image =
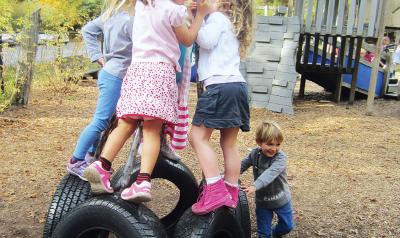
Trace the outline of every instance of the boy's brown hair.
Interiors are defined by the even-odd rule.
[[[284,138],[282,132],[282,131],[279,126],[276,122],[269,121],[265,121],[260,124],[256,129],[256,141],[259,145],[260,144],[264,142],[269,142],[273,140],[275,140],[279,143],[283,143],[282,142]]]

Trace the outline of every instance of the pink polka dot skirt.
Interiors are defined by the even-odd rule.
[[[121,91],[121,96],[117,105],[117,118],[123,118],[142,119],[146,120],[151,119],[160,119],[169,123],[176,124],[178,116],[178,88],[176,84],[176,74],[173,64],[158,62],[132,62],[123,81]]]

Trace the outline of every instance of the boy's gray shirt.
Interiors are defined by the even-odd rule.
[[[262,207],[269,209],[273,209],[281,207],[291,200],[290,192],[287,180],[287,157],[283,151],[279,151],[272,157],[267,157],[262,153],[260,148],[254,148],[251,152],[241,163],[241,173],[242,173],[252,166],[253,167],[254,185],[256,188],[256,205]]]
[[[131,62],[132,54],[132,37],[133,17],[126,11],[120,11],[109,18],[104,22],[101,16],[89,22],[83,27],[82,32],[83,38],[85,42],[90,60],[93,62],[97,61],[99,58],[104,57],[105,63],[104,70],[112,75],[122,79],[125,75],[128,68]],[[102,53],[98,38],[99,34],[103,34],[103,51]]]

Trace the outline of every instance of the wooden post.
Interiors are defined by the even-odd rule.
[[[4,65],[3,61],[2,46],[2,36],[0,33],[0,79],[1,83],[0,88],[2,94],[6,93],[5,92],[4,80],[3,75],[3,69]]]
[[[355,97],[355,91],[357,79],[359,65],[360,55],[362,44],[363,38],[361,37],[357,37],[356,51],[355,54],[354,67],[352,75],[352,78],[350,92],[349,100],[348,104],[351,105],[353,105]],[[351,59],[350,55],[349,58],[350,59]]]
[[[14,104],[19,105],[27,105],[28,103],[33,75],[34,63],[35,60],[38,41],[38,36],[40,21],[40,8],[32,14],[31,19],[31,25],[29,29],[25,29],[25,33],[27,36],[22,43],[21,47],[22,49],[22,53],[19,57],[17,69],[17,85],[20,91],[16,96]]]
[[[334,100],[338,103],[340,102],[342,86],[342,74],[340,73],[337,75],[336,88],[334,95]]]
[[[300,84],[299,93],[299,98],[303,99],[305,94],[305,87],[306,79],[303,73],[301,76]]]
[[[289,0],[288,3],[288,16],[293,16],[293,9],[294,7],[293,0]]]
[[[368,91],[367,104],[367,110],[366,114],[368,115],[372,115],[373,109],[373,105],[374,101],[376,84],[379,66],[381,49],[384,34],[385,26],[385,20],[384,13],[385,15],[386,5],[387,1],[383,0],[385,1],[382,1],[379,24],[378,29],[377,37],[378,37],[376,45],[374,54],[375,56],[373,61],[373,65],[371,75],[369,87]]]

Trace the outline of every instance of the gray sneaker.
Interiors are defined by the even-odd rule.
[[[97,157],[92,156],[88,153],[87,152],[84,159],[88,164],[89,165],[98,159],[95,158]]]
[[[84,178],[83,173],[84,171],[89,165],[86,160],[78,161],[72,164],[70,159],[68,162],[67,167],[67,171],[71,174],[78,176],[81,179],[85,181],[88,179]]]
[[[171,145],[164,140],[161,146],[160,151],[162,154],[164,156],[169,159],[177,161],[180,161],[182,159],[171,146]]]

